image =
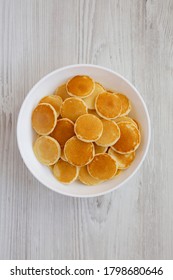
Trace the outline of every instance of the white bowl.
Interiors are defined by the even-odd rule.
[[[17,127],[17,134],[18,146],[22,157],[26,165],[32,174],[44,185],[50,189],[62,194],[75,197],[92,197],[102,195],[114,190],[121,186],[132,178],[141,165],[147,153],[150,140],[150,121],[148,112],[145,104],[140,94],[133,85],[120,75],[109,69],[95,65],[83,64],[77,64],[64,67],[56,70],[47,75],[43,78],[30,90],[23,103],[19,113]],[[62,184],[56,180],[49,168],[38,162],[33,152],[33,130],[31,124],[31,116],[33,108],[35,107],[41,98],[49,94],[53,93],[56,88],[67,81],[71,76],[80,75],[88,75],[100,83],[106,88],[121,92],[128,96],[132,105],[132,110],[130,114],[133,117],[139,122],[141,129],[141,143],[139,148],[136,153],[136,158],[129,168],[113,179],[95,186],[86,186],[77,181],[69,185]]]

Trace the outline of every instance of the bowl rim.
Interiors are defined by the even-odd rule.
[[[91,64],[73,64],[58,68],[42,77],[29,91],[24,99],[19,111],[17,122],[17,142],[19,151],[22,158],[26,166],[34,177],[41,183],[49,189],[61,194],[71,197],[87,198],[92,197],[96,197],[104,195],[118,189],[127,183],[137,172],[140,168],[144,161],[148,152],[151,139],[151,123],[147,107],[142,96],[133,84],[125,78],[120,74],[110,69],[99,65]],[[20,120],[26,103],[33,91],[37,89],[43,81],[47,79],[51,76],[58,72],[68,69],[74,68],[78,68],[79,67],[87,67],[101,69],[113,74],[120,78],[130,86],[135,92],[138,96],[142,103],[146,115],[148,130],[148,134],[146,146],[144,153],[138,165],[132,173],[122,182],[119,185],[112,188],[98,193],[92,194],[73,194],[67,193],[58,189],[56,190],[52,187],[45,184],[43,180],[38,176],[34,174],[32,168],[27,164],[26,159],[20,145]]]

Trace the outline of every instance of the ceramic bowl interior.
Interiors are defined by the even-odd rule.
[[[150,120],[146,106],[141,96],[134,86],[120,75],[108,69],[99,66],[86,64],[78,65],[73,65],[58,69],[44,77],[30,90],[23,103],[18,117],[17,134],[18,146],[22,157],[27,167],[34,176],[44,185],[50,189],[65,195],[77,197],[90,197],[104,194],[116,189],[121,186],[131,178],[140,167],[146,155],[150,140]],[[86,186],[77,181],[71,184],[67,185],[62,184],[56,180],[49,168],[39,163],[33,152],[33,147],[34,133],[31,124],[31,116],[33,109],[37,104],[41,98],[49,94],[53,93],[56,88],[66,82],[67,80],[76,75],[88,75],[100,83],[106,88],[124,93],[130,100],[132,105],[132,109],[130,116],[135,118],[139,122],[141,130],[141,144],[136,153],[136,157],[134,161],[128,169],[124,171],[118,176],[111,180],[107,181],[95,186]]]

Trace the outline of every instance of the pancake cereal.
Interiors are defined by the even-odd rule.
[[[42,98],[33,110],[31,118],[32,127],[36,135],[33,146],[33,150],[38,161],[42,164],[47,165],[56,179],[63,184],[69,184],[78,179],[83,184],[89,186],[93,186],[110,179],[116,180],[116,177],[121,175],[133,162],[139,146],[141,142],[140,126],[137,120],[128,115],[131,111],[132,107],[128,96],[124,93],[120,92],[116,89],[107,89],[98,82],[86,75],[79,75],[70,78],[65,84],[57,86],[54,92]]]

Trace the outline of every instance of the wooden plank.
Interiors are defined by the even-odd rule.
[[[172,149],[173,131],[173,96],[172,92],[173,84],[173,0],[167,0],[92,0],[44,0],[40,1],[30,0],[0,0],[0,113],[0,259],[173,259],[173,190],[172,186],[173,176],[173,156]],[[74,63],[93,63],[108,67],[120,73],[130,80],[139,90],[143,96],[149,109],[152,125],[152,139],[148,157],[140,170],[128,184],[113,193],[97,198],[84,199],[70,198],[51,192],[35,180],[24,165],[18,151],[16,139],[16,126],[18,113],[24,98],[29,90],[41,77],[59,67]]]

